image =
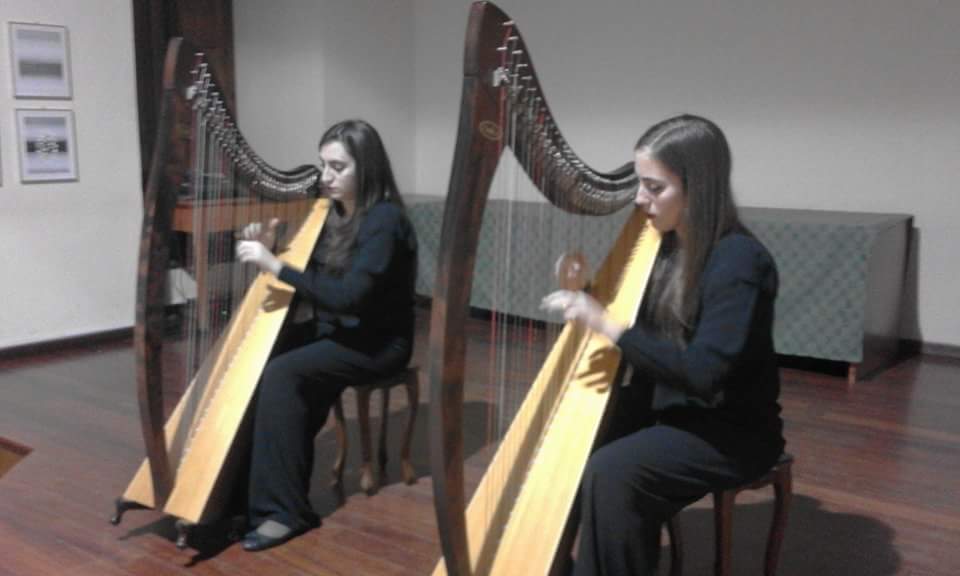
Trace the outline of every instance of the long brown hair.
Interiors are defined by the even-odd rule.
[[[338,274],[343,272],[351,255],[360,225],[368,211],[379,202],[386,201],[404,206],[396,184],[390,161],[379,134],[373,126],[363,120],[351,119],[337,123],[326,130],[317,147],[321,149],[330,142],[340,142],[354,160],[357,180],[356,205],[354,212],[348,217],[338,205],[329,215],[318,245],[320,263],[331,273]]]
[[[683,215],[685,234],[682,248],[672,237],[666,240],[651,288],[649,317],[666,335],[687,340],[699,314],[700,282],[709,256],[720,239],[731,231],[745,231],[740,221],[730,185],[731,156],[726,137],[719,127],[708,119],[692,115],[681,115],[662,121],[649,128],[637,142],[635,151],[643,150],[670,170],[681,181],[687,202]]]

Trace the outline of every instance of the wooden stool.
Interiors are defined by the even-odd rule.
[[[406,388],[409,407],[409,413],[402,443],[401,454],[401,465],[403,480],[408,484],[413,484],[416,480],[415,473],[409,460],[411,445],[419,399],[419,367],[411,366],[393,375],[365,384],[353,385],[357,395],[358,420],[360,431],[362,460],[360,486],[368,494],[373,494],[378,489],[380,478],[385,477],[387,460],[386,435],[388,428],[389,403],[390,389],[401,384]],[[335,401],[334,410],[338,450],[333,469],[333,486],[341,500],[343,499],[342,479],[347,449],[347,437],[341,396]],[[371,438],[369,416],[369,407],[370,395],[375,390],[381,390],[382,408],[378,453],[379,475],[374,475],[371,464]]]
[[[735,498],[740,491],[757,489],[770,485],[774,488],[775,497],[773,518],[767,541],[764,569],[764,576],[775,576],[776,569],[787,520],[789,506],[792,495],[792,470],[793,456],[787,453],[783,453],[777,463],[763,476],[754,482],[726,490],[714,492],[715,558],[715,576],[731,576],[732,517]],[[673,516],[666,525],[670,542],[671,567],[670,576],[682,576],[682,544],[677,517]]]

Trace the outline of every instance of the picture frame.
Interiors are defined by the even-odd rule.
[[[78,179],[76,147],[73,112],[69,110],[29,109],[16,109],[16,118],[18,134],[21,182],[73,181]]]
[[[63,26],[10,22],[10,39],[14,94],[14,98],[57,99],[68,99],[72,97],[68,36],[68,29]]]

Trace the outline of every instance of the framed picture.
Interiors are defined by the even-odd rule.
[[[68,181],[77,179],[76,147],[74,133],[73,112],[69,110],[39,110],[17,109],[16,113],[18,133],[21,178],[21,182]]]
[[[56,98],[67,99],[71,97],[71,88],[67,29],[63,26],[10,23],[10,34],[14,93],[15,98]]]

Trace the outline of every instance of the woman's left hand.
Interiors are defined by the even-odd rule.
[[[255,263],[261,271],[268,272],[274,275],[278,275],[283,265],[281,261],[268,249],[260,241],[252,240],[245,240],[237,243],[236,251],[237,257],[243,263]]]
[[[582,323],[592,330],[605,335],[612,341],[616,341],[625,328],[614,321],[610,320],[604,308],[594,298],[582,291],[560,290],[552,293],[543,298],[540,307],[545,310],[562,312],[566,321],[577,321]]]

